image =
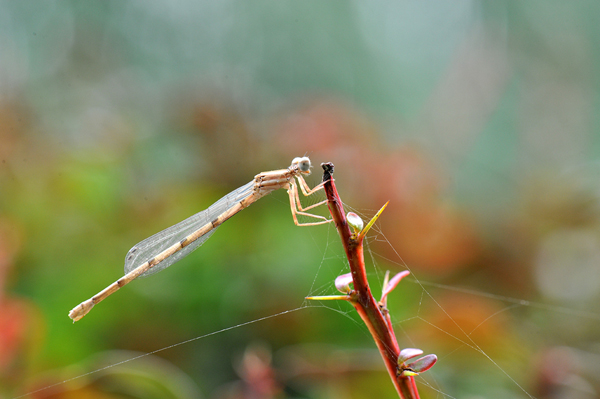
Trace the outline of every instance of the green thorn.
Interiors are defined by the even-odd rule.
[[[342,300],[349,301],[350,297],[347,295],[330,295],[328,296],[319,296],[307,297],[304,299],[311,300]]]
[[[383,205],[383,206],[375,215],[363,229],[357,237],[356,239],[357,241],[361,241],[382,213],[389,203],[389,201]]]
[[[420,374],[413,371],[405,369],[405,370],[402,371],[401,376],[407,377],[410,376],[416,376]]]

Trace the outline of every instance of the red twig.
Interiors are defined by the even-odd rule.
[[[384,361],[389,374],[401,398],[406,399],[419,399],[414,377],[399,375],[398,366],[398,359],[400,351],[387,311],[382,309],[372,294],[367,279],[363,251],[363,243],[364,235],[357,234],[353,235],[348,224],[342,203],[332,178],[333,164],[325,163],[321,165],[324,170],[323,180],[329,209],[338,231],[348,259],[353,281],[354,290],[349,293],[350,301],[355,308],[372,335]]]

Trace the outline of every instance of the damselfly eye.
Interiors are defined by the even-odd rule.
[[[294,158],[292,162],[292,166],[294,165],[298,165],[298,169],[303,173],[310,173],[311,163],[309,158],[307,157],[296,157],[298,158]]]
[[[305,157],[300,160],[299,165],[301,172],[310,172],[311,164],[310,160],[306,157]]]
[[[309,172],[310,170],[310,159],[307,158],[303,160],[300,163],[300,170],[303,172]]]

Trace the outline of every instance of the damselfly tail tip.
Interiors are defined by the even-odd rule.
[[[69,312],[69,317],[75,322],[79,320],[85,316],[92,308],[94,305],[93,301],[89,300],[87,300],[78,305]]]

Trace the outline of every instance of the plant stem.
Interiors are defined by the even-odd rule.
[[[353,236],[347,221],[343,206],[332,177],[334,167],[333,163],[325,163],[321,165],[324,170],[323,179],[325,192],[327,196],[328,206],[346,253],[353,279],[354,291],[350,294],[352,298],[351,302],[370,331],[383,359],[391,379],[400,397],[404,399],[419,399],[414,376],[397,376],[397,363],[400,350],[388,316],[383,314],[370,289],[367,278],[363,250],[363,235]]]

